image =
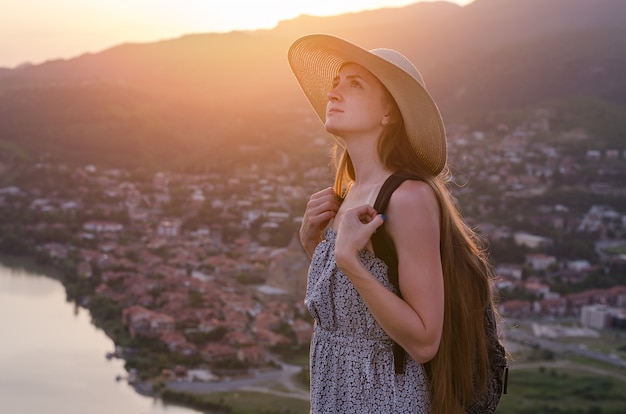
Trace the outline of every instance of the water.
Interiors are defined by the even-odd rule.
[[[30,271],[12,269],[0,264],[0,413],[13,414],[198,414],[195,410],[164,404],[157,399],[140,395],[124,381],[116,381],[116,375],[126,376],[122,360],[117,359],[107,360],[105,354],[114,350],[114,344],[103,332],[92,325],[89,312],[66,302],[65,292],[61,282]]]

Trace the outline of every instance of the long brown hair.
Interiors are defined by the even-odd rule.
[[[385,130],[378,143],[378,154],[385,167],[392,171],[407,173],[429,184],[434,191],[439,204],[440,222],[440,249],[444,282],[444,318],[442,336],[437,354],[425,366],[430,384],[431,403],[434,413],[463,413],[465,407],[471,405],[474,395],[486,391],[489,371],[489,361],[484,322],[485,309],[494,305],[491,283],[492,275],[485,252],[477,235],[463,220],[455,200],[449,190],[450,174],[447,168],[437,176],[428,172],[412,153],[401,116]],[[336,148],[336,172],[334,188],[337,194],[343,196],[356,177],[348,151],[342,148]]]

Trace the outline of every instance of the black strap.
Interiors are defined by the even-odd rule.
[[[399,292],[398,273],[398,266],[397,253],[393,241],[386,231],[384,222],[371,237],[372,244],[375,255],[384,261],[388,267],[388,276],[391,283]],[[418,180],[418,178],[413,176],[401,173],[394,173],[383,183],[373,207],[380,215],[385,213],[392,194],[404,181],[411,179]]]
[[[385,262],[388,268],[388,276],[390,283],[394,286],[400,297],[398,274],[398,264],[397,253],[393,241],[387,234],[384,222],[376,231],[371,238],[372,245],[375,255]],[[392,194],[403,182],[409,179],[419,179],[399,172],[392,175],[383,183],[373,207],[380,215],[385,213]],[[404,373],[405,350],[394,341],[393,347],[395,374],[400,374]]]

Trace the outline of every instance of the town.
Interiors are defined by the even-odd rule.
[[[303,303],[309,259],[299,245],[297,231],[309,194],[330,185],[332,174],[325,159],[290,159],[286,154],[271,163],[244,163],[193,174],[167,171],[145,173],[88,165],[74,166],[46,159],[29,161],[4,150],[0,156],[4,179],[0,188],[0,252],[28,256],[61,270],[69,299],[90,309],[95,320],[120,346],[121,354],[144,381],[165,371],[174,373],[208,365],[215,374],[276,364],[276,355],[307,354],[313,324]],[[538,110],[516,124],[500,122],[492,130],[478,131],[459,125],[447,126],[453,192],[466,219],[487,240],[497,278],[495,286],[501,294],[499,311],[505,319],[573,317],[581,327],[595,329],[626,329],[626,148],[595,148],[595,139],[582,130],[551,132],[548,114]],[[124,345],[149,342],[160,343],[174,360],[146,361],[124,349]],[[323,154],[330,141],[327,137],[316,137],[306,144],[317,154]],[[255,152],[255,147],[240,146],[240,153]]]

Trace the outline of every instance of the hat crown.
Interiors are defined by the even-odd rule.
[[[410,60],[400,53],[395,50],[386,48],[379,48],[370,50],[370,54],[371,53],[383,59],[404,71],[412,77],[424,87],[425,87],[425,83],[420,73],[416,67],[412,64]]]

